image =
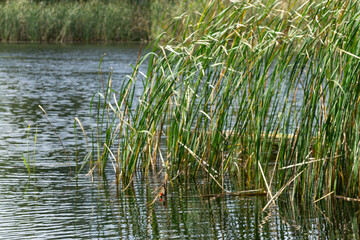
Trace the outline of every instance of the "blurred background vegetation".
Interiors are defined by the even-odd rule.
[[[47,42],[108,41],[148,41],[161,34],[167,27],[165,22],[185,12],[192,14],[203,11],[207,1],[202,0],[198,1],[182,0],[183,1],[153,0],[39,0],[16,0],[12,1],[6,0],[0,0],[0,41],[43,41]]]

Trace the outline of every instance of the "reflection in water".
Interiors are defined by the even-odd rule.
[[[278,201],[278,205],[261,212],[267,201],[266,197],[242,197],[236,196],[200,197],[208,193],[200,186],[191,181],[183,182],[179,180],[168,186],[167,198],[154,200],[157,196],[161,182],[157,177],[138,174],[130,187],[124,191],[115,187],[111,165],[107,171],[108,179],[95,177],[94,181],[84,172],[76,179],[69,174],[69,166],[75,170],[75,147],[73,123],[74,117],[78,117],[88,130],[89,105],[92,94],[98,89],[99,78],[98,71],[99,60],[105,51],[107,55],[102,66],[104,76],[113,66],[115,88],[127,74],[131,73],[130,64],[135,64],[139,46],[127,44],[117,45],[50,45],[28,44],[0,44],[0,51],[0,144],[0,238],[11,239],[199,239],[357,239],[359,231],[359,205],[332,199],[322,200],[315,204],[296,202],[285,196]],[[38,137],[36,149],[36,172],[29,178],[20,154],[27,152],[26,132],[28,124],[32,125],[29,138],[31,154],[36,125],[38,129]],[[62,139],[71,159],[69,164],[59,143],[37,106],[40,104],[45,108],[51,121]],[[79,154],[80,161],[84,157],[86,142],[78,133]],[[227,182],[226,188],[233,190],[231,182]]]
[[[322,239],[356,239],[357,235],[358,218],[354,210],[359,208],[351,204],[344,202],[325,201],[319,204],[304,205],[284,200],[278,206],[271,209],[267,212],[261,213],[261,209],[267,203],[263,197],[233,197],[201,198],[196,185],[191,183],[181,184],[173,188],[165,203],[158,201],[151,205],[150,204],[156,196],[153,192],[155,182],[143,181],[139,176],[133,187],[116,195],[116,190],[113,182],[100,179],[91,184],[88,178],[66,182],[62,173],[55,177],[44,176],[42,171],[38,177],[42,181],[35,182],[34,178],[28,184],[24,183],[23,193],[19,192],[16,199],[12,204],[12,208],[3,208],[11,201],[1,201],[1,220],[0,231],[3,236],[25,239],[37,237],[47,239],[55,238],[106,239],[116,238],[127,239],[171,238],[190,239],[309,239],[317,238]],[[341,209],[334,211],[334,203]],[[17,190],[12,189],[11,198]]]

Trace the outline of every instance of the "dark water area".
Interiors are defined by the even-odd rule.
[[[73,176],[76,167],[75,154],[75,143],[78,144],[79,162],[85,157],[86,144],[78,129],[76,143],[74,133],[74,118],[78,117],[89,131],[89,109],[91,98],[98,89],[101,76],[98,70],[101,57],[106,53],[102,66],[103,79],[107,78],[109,72],[113,72],[114,88],[120,85],[125,76],[132,73],[131,63],[135,65],[140,46],[136,44],[92,45],[20,44],[0,44],[0,230],[0,239],[359,239],[359,203],[349,202],[330,198],[314,203],[307,203],[284,195],[277,201],[277,205],[262,211],[268,200],[265,196],[246,197],[242,196],[202,197],[205,191],[202,186],[190,181],[176,181],[168,190],[169,194],[166,203],[155,200],[161,180],[157,175],[144,177],[139,173],[129,188],[125,192],[122,185],[118,189],[114,182],[114,173],[110,162],[105,179],[94,174],[94,181],[87,173],[89,169],[84,169],[76,180]],[[47,112],[49,118],[65,145],[69,158],[65,155],[60,143],[38,106],[42,106]],[[31,168],[36,170],[29,177],[21,155],[30,160]],[[228,179],[225,184],[226,188],[237,191],[232,179]],[[37,134],[35,156],[33,145]],[[31,130],[27,138],[28,125]]]

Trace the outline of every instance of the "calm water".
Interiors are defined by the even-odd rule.
[[[98,70],[100,57],[106,53],[102,68],[104,76],[113,69],[115,86],[128,74],[132,71],[131,64],[135,64],[140,45],[127,44],[115,45],[51,45],[29,44],[0,44],[0,222],[0,239],[357,239],[359,232],[359,204],[333,200],[321,201],[315,204],[303,204],[291,201],[285,196],[278,201],[278,205],[264,212],[260,212],[267,202],[265,197],[231,197],[205,198],[199,197],[203,192],[202,187],[191,182],[177,184],[169,189],[170,195],[166,204],[158,201],[151,205],[157,193],[153,191],[158,187],[161,180],[156,177],[143,178],[138,175],[132,187],[128,191],[118,193],[114,184],[113,174],[110,167],[106,179],[102,178],[92,181],[84,170],[77,180],[70,177],[69,163],[73,171],[75,167],[75,146],[73,122],[76,116],[88,127],[90,97],[98,89],[99,79]],[[27,155],[29,142],[29,157],[33,162],[33,146],[36,127],[37,133],[35,172],[29,179],[21,154]],[[70,157],[70,163],[63,152],[58,140],[38,107],[39,104],[45,108],[51,121],[62,139]],[[79,133],[78,145],[81,159],[85,144]],[[30,124],[29,138],[27,141],[27,129]],[[228,181],[228,188],[233,187]]]

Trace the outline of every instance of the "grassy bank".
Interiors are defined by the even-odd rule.
[[[68,41],[107,41],[130,40],[140,40],[147,37],[147,23],[143,23],[144,28],[140,29],[140,20],[135,22],[133,18],[137,10],[135,6],[131,6],[126,0],[119,4],[115,4],[111,2],[104,4],[99,1],[79,2],[56,2],[47,4],[43,2],[37,3],[24,0],[17,1],[13,1],[0,7],[0,37],[2,41],[59,41],[63,42]]]
[[[127,183],[137,170],[148,171],[160,164],[171,179],[180,176],[195,177],[199,174],[207,176],[210,184],[221,187],[224,176],[230,174],[239,175],[239,181],[249,189],[265,189],[270,197],[276,198],[284,189],[291,190],[292,196],[298,195],[307,199],[316,199],[329,194],[335,194],[356,197],[360,196],[359,180],[360,128],[359,101],[360,97],[359,72],[360,64],[359,19],[359,1],[349,0],[342,3],[337,1],[315,2],[273,0],[261,2],[241,1],[225,6],[219,1],[211,1],[202,13],[195,18],[186,14],[174,20],[169,26],[170,35],[174,33],[173,38],[161,46],[159,39],[153,43],[153,51],[146,56],[149,60],[147,73],[139,73],[137,66],[132,76],[124,81],[122,88],[113,93],[110,80],[107,88],[100,91],[97,108],[97,130],[93,132],[93,152],[101,172],[109,158],[114,158],[116,175]],[[144,91],[136,98],[135,88],[138,81],[142,84]]]
[[[0,2],[0,41],[55,41],[60,42],[83,41],[146,41],[155,37],[162,33],[168,20],[186,11],[194,12],[196,9],[201,11],[203,5],[200,0],[193,4],[192,1],[168,1],[162,0],[148,1],[116,0],[102,1],[98,0],[82,1],[41,1],[16,0],[7,2]]]

